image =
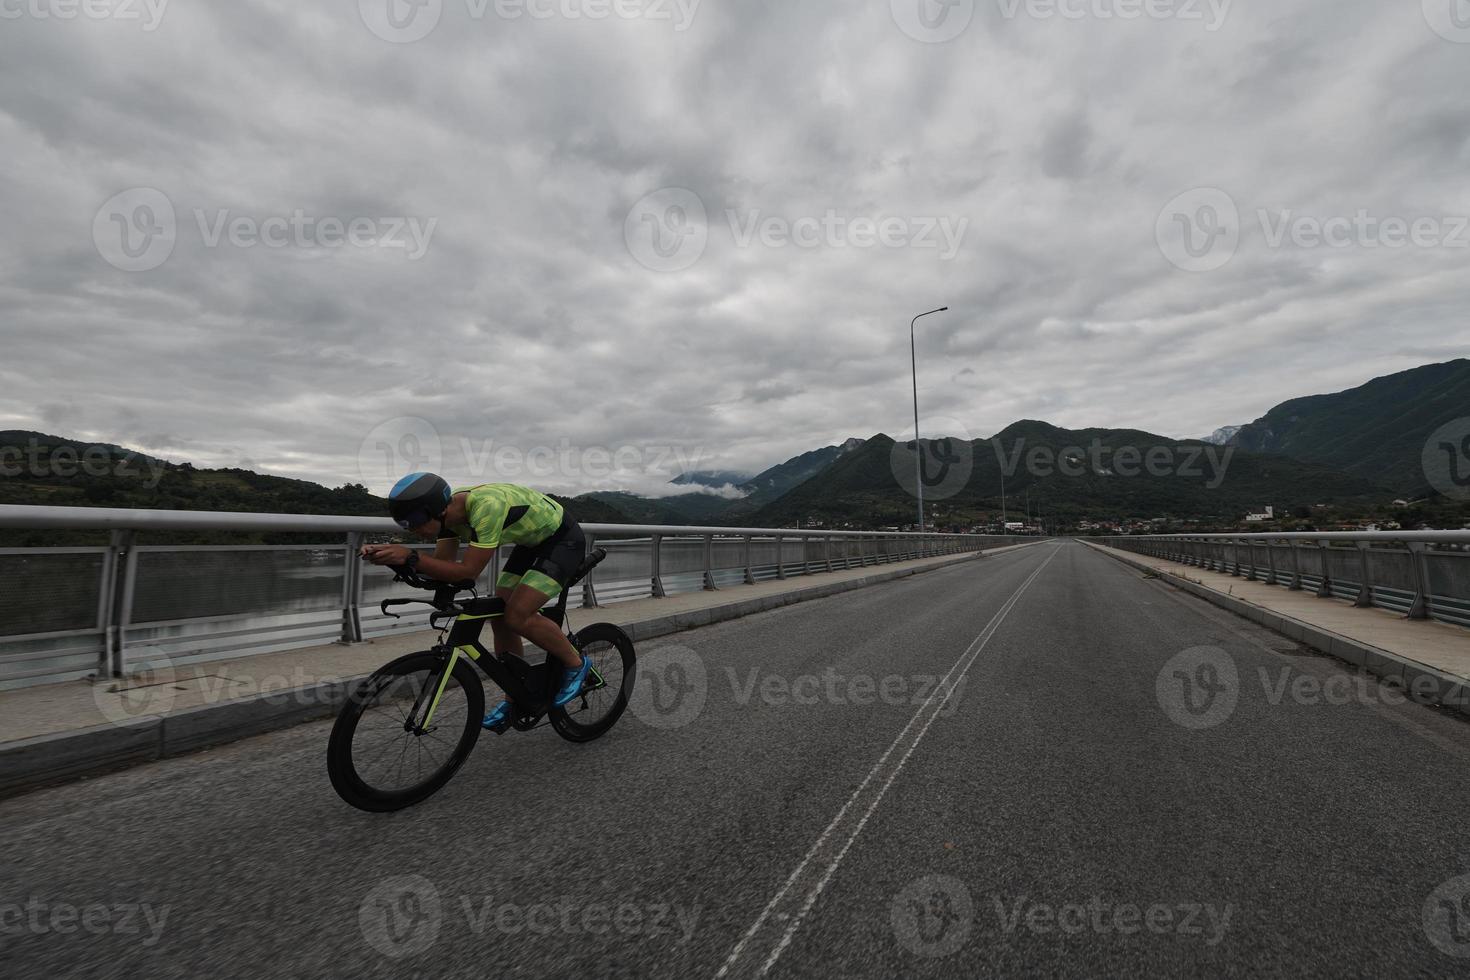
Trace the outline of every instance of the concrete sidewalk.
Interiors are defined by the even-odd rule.
[[[1146,572],[1159,575],[1169,583],[1325,653],[1363,668],[1374,675],[1397,681],[1416,697],[1470,714],[1470,630],[1439,621],[1411,620],[1399,613],[1375,607],[1356,607],[1350,600],[1317,597],[1313,591],[1295,591],[1279,586],[1083,541],[1086,545]]]
[[[398,655],[427,647],[438,635],[427,628],[351,645],[333,644],[187,666],[118,681],[75,681],[0,693],[0,794],[207,747],[333,714],[355,682]],[[615,622],[640,641],[1022,548],[1030,543],[963,555],[949,555],[675,595],[666,598],[634,600],[586,610],[570,609],[567,617],[574,628],[597,622]]]

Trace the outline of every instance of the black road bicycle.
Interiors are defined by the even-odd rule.
[[[634,683],[636,657],[631,638],[615,624],[596,623],[566,636],[591,664],[587,679],[577,697],[560,708],[552,704],[561,676],[555,660],[534,664],[513,655],[490,653],[478,640],[487,620],[504,614],[504,600],[493,596],[455,597],[462,592],[476,593],[474,582],[441,583],[423,577],[408,566],[393,566],[396,581],[435,593],[432,599],[387,599],[380,606],[386,616],[390,607],[420,602],[432,606],[431,627],[441,630],[440,641],[428,650],[398,657],[358,684],[339,712],[328,743],[328,770],[333,787],[348,804],[373,813],[396,810],[419,803],[445,785],[464,762],[480,737],[487,699],[476,667],[501,689],[514,707],[509,724],[521,732],[538,728],[545,717],[561,736],[574,743],[594,740],[611,729],[625,709]],[[607,555],[600,547],[582,563],[554,604],[540,611],[564,630],[568,592]]]

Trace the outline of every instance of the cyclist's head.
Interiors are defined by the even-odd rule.
[[[419,472],[410,474],[399,481],[389,493],[389,509],[392,517],[400,527],[410,530],[419,528],[433,521],[442,522],[452,496],[451,488],[445,480],[435,474]]]

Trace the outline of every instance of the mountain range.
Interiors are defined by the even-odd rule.
[[[1380,377],[1350,390],[1287,400],[1235,433],[1228,443],[1251,452],[1278,454],[1327,466],[1383,483],[1402,493],[1418,498],[1432,493],[1422,470],[1422,454],[1427,438],[1447,421],[1470,415],[1470,359],[1457,359]]]
[[[1380,377],[1348,391],[1289,399],[1247,425],[1223,427],[1205,439],[1176,439],[1139,430],[1059,428],[1043,421],[1019,420],[987,440],[924,439],[922,446],[931,468],[948,459],[954,485],[926,492],[927,520],[960,527],[1016,515],[1028,505],[1054,516],[1177,517],[1233,523],[1268,503],[1283,513],[1322,504],[1368,507],[1431,494],[1419,462],[1426,437],[1445,422],[1470,414],[1470,360],[1461,359]],[[910,525],[916,516],[912,485],[913,450],[880,433],[805,452],[754,475],[729,469],[684,473],[670,482],[680,491],[660,498],[607,489],[559,499],[581,522],[766,526],[818,523],[870,527]],[[238,469],[204,470],[127,449],[24,430],[0,431],[0,463],[13,463],[19,453],[40,454],[39,466],[0,466],[0,502],[301,513],[381,514],[385,503],[356,483],[330,489],[317,484]],[[68,475],[52,463],[54,453],[74,459],[89,451],[110,465]],[[1162,463],[1130,475],[1128,454]]]

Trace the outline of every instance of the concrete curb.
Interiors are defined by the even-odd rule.
[[[127,721],[0,744],[0,799],[39,788],[211,747],[334,715],[364,674],[181,710],[170,714],[141,716]],[[962,555],[927,566],[876,572],[867,576],[621,625],[636,642],[838,594],[1032,546],[1028,543]]]
[[[1171,585],[1325,654],[1362,669],[1405,690],[1412,699],[1470,715],[1470,680],[1409,659],[1369,644],[1277,612],[1190,580],[1181,572],[1156,569],[1130,555],[1083,541],[1091,548],[1130,567],[1167,578]]]

